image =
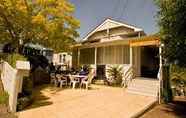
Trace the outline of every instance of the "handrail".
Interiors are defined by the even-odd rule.
[[[128,85],[130,81],[132,81],[134,74],[132,66],[129,66],[123,74],[122,82],[121,86],[126,88]]]

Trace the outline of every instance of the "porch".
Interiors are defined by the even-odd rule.
[[[153,35],[152,36],[148,36],[132,38],[127,39],[123,40],[117,40],[98,43],[87,44],[77,45],[72,49],[74,49],[73,54],[73,64],[75,67],[79,67],[81,65],[89,65],[96,70],[96,74],[98,79],[104,79],[106,75],[106,69],[108,65],[123,65],[123,67],[129,66],[133,66],[134,72],[135,77],[139,77],[156,78],[157,80],[157,76],[159,69],[160,62],[159,47],[159,38]]]

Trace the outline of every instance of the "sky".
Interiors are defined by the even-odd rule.
[[[79,19],[81,24],[79,29],[78,30],[81,39],[89,32],[102,22],[105,18],[110,18],[125,22],[127,23],[138,27],[144,29],[145,33],[149,34],[153,34],[157,32],[158,32],[157,20],[156,16],[158,9],[154,3],[153,0],[70,0],[70,1],[75,7],[75,11],[74,16],[78,19]]]

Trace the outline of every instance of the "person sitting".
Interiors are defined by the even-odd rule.
[[[87,75],[87,72],[82,68],[80,72],[79,71],[79,75]]]

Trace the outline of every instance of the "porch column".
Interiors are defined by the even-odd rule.
[[[130,46],[130,65],[133,65],[133,48],[134,47]]]
[[[97,47],[95,47],[95,63],[94,61],[95,65],[95,76],[97,76]]]
[[[163,46],[160,42],[159,49],[159,56],[160,54],[159,61],[159,70],[158,74],[159,84],[159,97],[158,95],[159,99],[159,104],[161,104],[161,90],[163,87],[162,74],[162,48]]]
[[[78,63],[77,64],[79,68],[80,65],[80,49],[78,47]]]

